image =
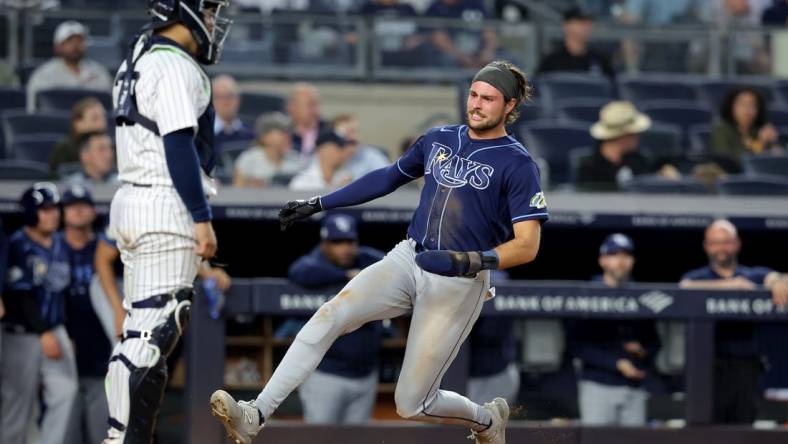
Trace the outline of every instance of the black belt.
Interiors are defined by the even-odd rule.
[[[161,294],[152,296],[140,301],[134,302],[131,304],[132,308],[140,309],[157,308],[162,308],[168,304],[172,300],[176,298],[176,296],[168,293],[169,294]]]
[[[133,187],[144,188],[152,188],[153,185],[151,184],[142,184],[130,182],[123,182]]]

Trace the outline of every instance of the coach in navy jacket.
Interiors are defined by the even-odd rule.
[[[582,369],[578,386],[581,419],[584,425],[615,425],[636,426],[645,424],[648,394],[645,387],[647,380],[655,375],[654,359],[659,346],[659,342],[654,321],[648,320],[578,320],[572,330],[574,355],[582,361]],[[599,264],[603,271],[602,275],[594,279],[609,287],[622,287],[628,284],[634,264],[634,247],[630,237],[618,233],[609,236],[600,247]]]
[[[340,337],[327,352],[315,373],[304,382],[299,391],[304,411],[304,418],[307,423],[330,424],[364,423],[370,419],[376,396],[378,377],[377,369],[382,327],[380,321],[366,324],[353,332]],[[321,243],[309,253],[295,261],[289,269],[288,276],[290,281],[303,287],[320,288],[343,285],[360,271],[383,258],[384,254],[377,250],[359,245],[355,219],[347,215],[334,214],[326,217],[321,224]]]

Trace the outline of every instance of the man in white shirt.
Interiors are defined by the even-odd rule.
[[[257,143],[252,147],[246,150],[236,159],[234,171],[233,185],[237,187],[262,187],[270,185],[276,176],[285,180],[292,177],[300,170],[302,165],[299,157],[292,149],[292,141],[289,131],[289,119],[283,113],[276,112],[261,115],[256,122]]]
[[[85,42],[88,33],[86,28],[80,23],[75,21],[67,21],[60,24],[56,29],[53,40],[55,57],[40,66],[32,73],[27,86],[27,108],[29,112],[34,112],[36,107],[35,99],[37,93],[44,90],[62,88],[69,88],[93,90],[104,92],[110,92],[112,85],[112,79],[105,67],[95,61],[85,58],[86,47]]]
[[[320,190],[334,188],[347,184],[353,179],[352,175],[345,167],[353,152],[346,140],[334,131],[329,131],[320,134],[317,139],[315,159],[311,163],[308,168],[294,177],[289,186],[293,190],[303,191],[312,190]]]

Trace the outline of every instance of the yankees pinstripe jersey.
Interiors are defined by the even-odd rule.
[[[138,75],[134,88],[139,113],[158,124],[159,136],[140,125],[117,126],[116,131],[117,159],[120,181],[128,183],[173,186],[166,160],[162,136],[186,128],[193,128],[197,132],[200,118],[209,107],[211,100],[210,79],[195,59],[176,45],[154,40],[150,49],[140,56],[134,68]],[[216,186],[203,169],[202,174],[204,191],[209,195],[216,195]],[[114,106],[118,107],[120,87],[117,80],[113,92]],[[144,43],[140,39],[135,48],[135,59],[143,49]],[[128,67],[125,61],[119,69],[119,73],[124,73]]]

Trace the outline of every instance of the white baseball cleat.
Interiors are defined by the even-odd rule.
[[[467,438],[476,440],[476,444],[505,444],[505,431],[510,413],[510,409],[506,400],[499,397],[488,403],[484,404],[484,408],[489,412],[492,419],[492,423],[488,429],[479,432],[471,431],[471,435]]]
[[[220,419],[230,439],[236,444],[251,444],[254,438],[264,426],[260,421],[259,411],[252,401],[236,401],[233,397],[223,390],[217,390],[212,395],[210,401],[213,415]]]

